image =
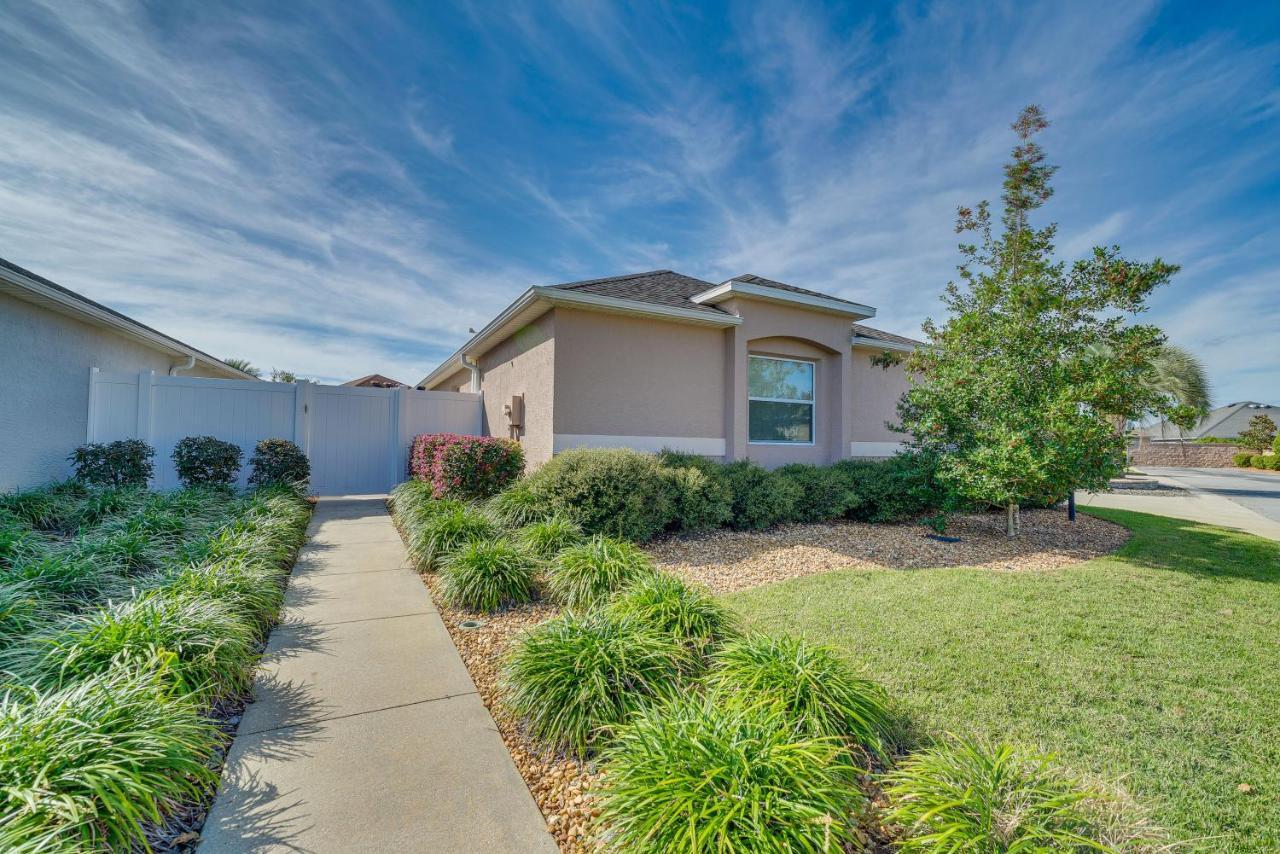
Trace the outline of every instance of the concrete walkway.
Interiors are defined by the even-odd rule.
[[[1223,496],[1196,487],[1183,480],[1154,475],[1161,483],[1187,490],[1186,495],[1145,495],[1138,491],[1097,494],[1079,494],[1078,506],[1114,508],[1161,515],[1232,528],[1280,541],[1280,523]]]
[[[283,623],[272,633],[254,688],[254,702],[247,708],[227,760],[217,798],[203,830],[200,854],[242,854],[246,852],[556,852],[555,846],[419,577],[413,570],[380,496],[320,500],[288,589]]]

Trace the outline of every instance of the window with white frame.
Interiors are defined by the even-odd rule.
[[[748,415],[749,441],[759,443],[784,443],[811,444],[814,440],[814,362],[759,356],[749,356],[748,375]]]

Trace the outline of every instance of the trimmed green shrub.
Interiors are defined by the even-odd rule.
[[[835,468],[801,464],[792,464],[776,469],[777,474],[791,481],[798,488],[792,520],[809,523],[823,522],[842,517],[863,499],[852,489],[848,478]]]
[[[76,448],[68,458],[72,462],[76,479],[85,483],[103,486],[145,486],[154,473],[154,449],[147,443],[138,439],[127,439],[105,443],[90,443]]]
[[[486,511],[500,524],[513,530],[524,527],[535,522],[543,521],[553,516],[566,517],[566,513],[553,507],[545,500],[533,494],[525,480],[520,480],[491,498],[486,504]]]
[[[903,452],[885,460],[843,460],[831,467],[846,478],[850,489],[860,499],[847,514],[851,519],[880,523],[906,522],[941,509],[949,510],[956,509],[956,501],[938,482],[936,476],[937,464],[935,458],[916,452]]]
[[[546,583],[547,589],[553,599],[570,609],[590,608],[603,602],[618,589],[656,571],[647,554],[629,542],[597,535],[583,543],[563,549],[555,556],[548,570]]]
[[[842,749],[837,740],[799,734],[779,710],[761,706],[719,707],[711,700],[695,696],[641,712],[606,748],[601,756],[605,775],[601,798],[603,833],[611,849],[658,854],[717,852],[818,852],[856,850],[859,839],[855,814],[864,802],[849,764],[838,760]]]
[[[1272,443],[1272,450],[1274,455],[1280,456],[1280,434],[1277,434]]]
[[[422,569],[436,569],[441,558],[470,541],[492,539],[499,534],[497,525],[483,512],[461,502],[449,499],[435,501],[434,511],[410,530],[409,550]]]
[[[444,558],[440,570],[440,589],[445,602],[451,606],[486,612],[508,605],[526,602],[532,600],[537,564],[531,555],[505,538],[469,541]]]
[[[709,689],[723,697],[732,697],[749,704],[761,703],[778,706],[800,731],[813,735],[849,738],[870,749],[878,749],[888,724],[884,693],[877,685],[854,675],[829,648],[785,635],[776,636],[759,634],[725,644],[714,656],[707,682]]]
[[[728,483],[721,477],[709,474],[697,467],[664,467],[662,471],[668,482],[671,495],[673,517],[669,525],[672,529],[683,532],[703,530],[723,526],[732,516],[732,496]]]
[[[90,612],[65,618],[63,622],[35,635],[26,644],[12,648],[4,656],[6,666],[35,686],[53,688],[97,675],[122,664],[146,665],[159,656],[166,662],[165,673],[183,693],[196,693],[206,700],[238,693],[248,688],[257,653],[253,628],[222,602],[160,590]]]
[[[569,612],[533,628],[515,644],[504,671],[504,697],[511,710],[526,722],[533,737],[549,745],[562,746],[582,756],[610,737],[613,730],[655,698],[673,694],[687,665],[687,652],[672,636],[651,630],[632,621],[611,619],[601,613],[579,614]]]
[[[1280,471],[1280,455],[1274,455],[1267,458],[1268,460],[1268,468],[1276,471]]]
[[[1255,455],[1251,457],[1250,462],[1251,467],[1259,469],[1263,469],[1267,468],[1267,458],[1263,455]]]
[[[676,518],[670,482],[656,456],[625,449],[574,449],[557,455],[526,479],[526,488],[549,507],[567,512],[579,521],[588,534],[602,534],[643,542],[663,531]]]
[[[445,433],[416,435],[410,449],[409,472],[412,477],[432,484],[435,498],[447,497],[470,500],[487,498],[496,494],[520,477],[524,469],[524,451],[519,443],[509,439]]]
[[[237,444],[220,440],[212,436],[184,437],[175,445],[172,456],[177,475],[184,486],[229,486],[235,481],[239,471],[243,453]]]
[[[1233,464],[1239,467],[1249,467],[1251,464],[1253,456],[1251,453],[1245,452],[1243,453],[1237,453],[1232,455]]]
[[[199,714],[193,700],[169,693],[156,674],[119,668],[62,690],[45,693],[10,690],[0,700],[0,840],[0,849],[7,851],[37,851],[144,850],[147,846],[146,825],[159,822],[173,804],[195,800],[217,782],[219,772],[206,761],[222,738],[213,724]]]
[[[247,484],[251,487],[259,487],[271,485],[282,485],[290,487],[299,492],[305,492],[308,486],[311,472],[309,460],[299,447],[291,441],[279,438],[273,438],[259,441],[250,460],[250,473]]]
[[[522,547],[538,558],[545,560],[552,558],[564,549],[582,543],[584,539],[584,533],[581,526],[575,521],[565,516],[555,515],[544,520],[531,523],[520,529],[517,533],[518,540]]]
[[[774,472],[768,471],[757,464],[746,459],[723,465],[721,470],[729,486],[732,497],[732,515],[730,523],[734,528],[746,530],[759,530],[794,519],[796,504],[800,497],[798,488],[794,482]]]
[[[737,635],[737,621],[733,613],[706,590],[689,585],[671,573],[655,572],[642,577],[620,590],[607,604],[605,612],[616,619],[632,619],[644,626],[673,636],[695,655],[695,663],[701,664],[704,657],[726,640]]]
[[[1054,767],[1052,756],[1020,753],[1008,745],[983,746],[969,741],[955,740],[910,756],[883,779],[889,803],[885,823],[902,827],[899,849],[908,852],[1100,851],[1117,850],[1102,842],[1096,806],[1100,794],[1077,783]]]

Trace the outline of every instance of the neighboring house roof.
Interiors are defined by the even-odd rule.
[[[376,373],[343,383],[342,386],[355,387],[396,388],[407,388],[407,385],[398,381]]]
[[[119,312],[0,257],[0,291],[48,309],[72,316],[81,321],[110,329],[131,338],[180,356],[194,358],[196,363],[225,372],[231,376],[246,379],[258,379],[204,352],[162,333]]]
[[[497,342],[550,307],[556,305],[630,314],[725,327],[740,324],[742,319],[715,304],[734,296],[748,296],[801,305],[808,308],[861,319],[875,315],[875,309],[858,303],[750,274],[738,276],[719,285],[669,270],[655,270],[646,272],[530,288],[418,384],[427,388],[458,371],[460,356],[474,357],[483,353],[489,344]],[[891,349],[912,349],[920,343],[854,323],[851,343],[865,344],[858,329],[871,333],[876,345]]]
[[[889,349],[898,349],[913,350],[918,347],[924,346],[924,342],[880,330],[855,322],[852,326],[855,344],[863,344],[869,346],[883,346]]]
[[[1258,414],[1267,415],[1280,423],[1280,406],[1252,401],[1242,401],[1214,409],[1188,432],[1184,435],[1181,429],[1166,421],[1162,420],[1153,425],[1141,428],[1136,431],[1139,435],[1155,439],[1196,439],[1206,437],[1237,438],[1241,432],[1247,429],[1249,420]]]

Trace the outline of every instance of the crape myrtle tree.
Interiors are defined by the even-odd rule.
[[[900,421],[919,449],[938,454],[940,480],[961,497],[1006,508],[1008,535],[1018,536],[1020,504],[1059,501],[1072,489],[1099,489],[1124,468],[1124,440],[1109,420],[1116,416],[1131,419],[1160,406],[1159,392],[1151,381],[1152,359],[1165,340],[1158,328],[1133,322],[1152,290],[1168,281],[1178,268],[1160,261],[1138,262],[1122,259],[1118,247],[1100,248],[1069,266],[1054,259],[1055,224],[1035,229],[1028,218],[1052,196],[1050,181],[1055,171],[1033,137],[1049,125],[1039,106],[1028,106],[1012,126],[1019,140],[1004,171],[1003,214],[996,225],[987,202],[959,209],[956,231],[975,240],[960,246],[959,282],[948,283],[942,300],[949,313],[944,323],[925,322],[927,342],[906,360],[912,384],[899,406]]]

